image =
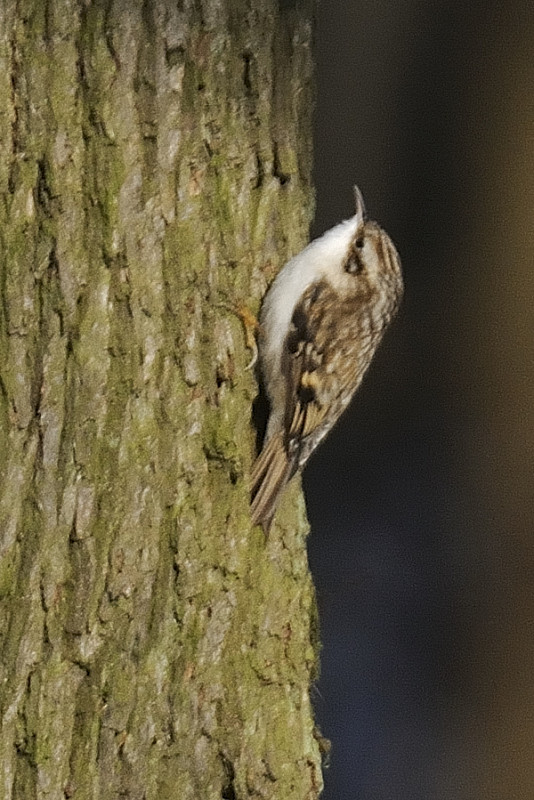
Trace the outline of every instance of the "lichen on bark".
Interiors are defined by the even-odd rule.
[[[0,430],[3,458],[0,463],[0,711],[0,783],[6,798],[41,798],[317,798],[322,785],[308,689],[317,663],[312,631],[315,608],[305,549],[306,524],[298,486],[290,488],[269,541],[250,526],[247,486],[255,439],[251,410],[257,388],[241,326],[229,305],[242,301],[257,311],[264,290],[284,260],[304,243],[312,210],[310,122],[311,104],[310,2],[289,3],[238,1],[5,0],[0,11]]]

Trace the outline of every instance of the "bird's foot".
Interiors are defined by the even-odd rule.
[[[247,370],[252,369],[256,364],[258,360],[258,353],[257,336],[259,329],[259,323],[256,317],[248,307],[244,303],[229,301],[219,304],[219,305],[232,313],[239,318],[243,326],[246,346],[252,353],[252,358],[245,368]]]

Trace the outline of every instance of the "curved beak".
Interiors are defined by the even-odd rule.
[[[356,213],[356,215],[361,223],[367,219],[367,214],[364,201],[363,196],[358,186],[354,185],[354,190]]]

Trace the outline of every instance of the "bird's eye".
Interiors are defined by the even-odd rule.
[[[355,244],[356,248],[361,249],[363,248],[364,244],[364,238],[365,237],[361,236],[357,239],[356,238]]]
[[[349,274],[355,275],[360,273],[363,269],[362,263],[359,257],[354,254],[348,259],[344,267],[345,271]]]

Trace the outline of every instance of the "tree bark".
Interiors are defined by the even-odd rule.
[[[315,607],[305,548],[306,525],[298,485],[288,491],[269,540],[249,523],[248,476],[256,442],[251,410],[257,387],[241,325],[230,306],[243,302],[257,311],[262,294],[284,260],[304,244],[311,215],[311,0],[279,3],[273,0],[4,0],[0,7],[0,438],[1,442],[0,691],[0,791],[6,799],[115,798],[317,798],[321,789],[320,757],[308,692],[316,668]]]

